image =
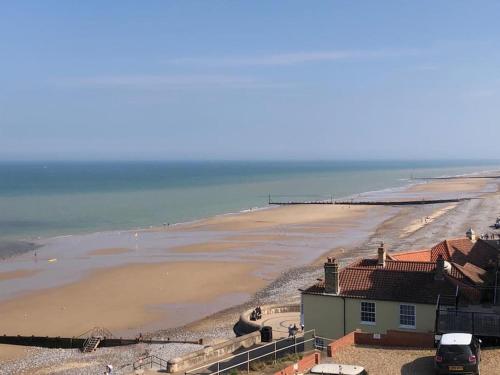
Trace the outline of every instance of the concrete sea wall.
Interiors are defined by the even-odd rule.
[[[254,321],[250,320],[250,315],[254,309],[250,309],[243,312],[240,316],[239,321],[234,325],[233,329],[236,335],[239,336],[258,331],[262,328],[262,323],[258,321]],[[262,313],[265,317],[265,315],[269,315],[281,313],[294,312],[300,312],[300,304],[291,304],[289,305],[267,305],[261,306]]]
[[[209,346],[205,348],[168,361],[167,372],[171,373],[184,370],[205,364],[212,361],[216,361],[226,356],[231,354],[237,350],[243,348],[249,348],[261,342],[261,336],[259,331],[257,331],[252,333],[231,339],[213,346]]]

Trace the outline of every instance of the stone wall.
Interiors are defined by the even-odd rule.
[[[181,371],[198,366],[201,366],[210,362],[214,362],[232,353],[241,348],[249,348],[261,342],[260,330],[252,333],[231,339],[213,346],[209,346],[205,348],[168,361],[167,372],[171,373]]]
[[[389,330],[384,334],[376,334],[360,332],[354,332],[354,343],[357,345],[383,346],[392,347],[400,347],[423,348],[434,348],[434,333],[411,332],[394,330]]]
[[[243,312],[240,316],[239,321],[235,325],[233,329],[236,335],[239,336],[258,331],[262,328],[262,324],[256,321],[250,320],[250,315],[254,309],[250,309]],[[261,306],[262,314],[265,315],[270,315],[279,313],[294,312],[300,312],[300,304],[291,304],[289,305],[267,305]]]

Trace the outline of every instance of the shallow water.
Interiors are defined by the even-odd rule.
[[[0,163],[0,242],[10,239],[35,239],[63,235],[157,226],[163,223],[178,223],[229,212],[237,212],[245,209],[267,205],[268,194],[281,199],[320,199],[344,197],[371,191],[406,186],[410,177],[453,175],[494,169],[498,169],[499,162],[434,161],[418,162],[374,162],[98,162],[90,163],[78,162]]]

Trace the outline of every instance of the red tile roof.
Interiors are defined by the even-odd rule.
[[[431,249],[422,249],[424,250],[419,250],[397,253],[391,254],[390,256],[393,260],[410,261],[419,261],[430,262],[431,260]]]
[[[487,270],[495,265],[499,252],[500,251],[488,242],[480,239],[474,242],[467,238],[461,238],[442,241],[431,249],[431,260],[435,261],[440,254],[444,259],[460,270],[466,277],[476,283],[483,283],[487,276]]]
[[[438,295],[454,295],[458,286],[461,294],[461,298],[473,303],[479,303],[481,296],[478,286],[486,281],[488,274],[487,270],[496,260],[500,250],[482,239],[475,242],[465,238],[442,241],[433,248],[388,255],[384,266],[379,266],[376,258],[357,260],[340,271],[339,279],[340,295],[344,297],[434,304]],[[449,264],[443,280],[435,280],[436,260],[440,254]],[[318,283],[303,292],[309,294],[324,294],[324,281]]]
[[[430,304],[436,303],[438,295],[455,295],[457,283],[464,287],[469,286],[466,279],[458,271],[453,274],[459,277],[459,281],[451,275],[445,275],[444,280],[435,280],[434,273],[436,265],[434,262],[412,262],[387,260],[385,267],[377,266],[377,259],[362,259],[341,270],[339,276],[340,296],[346,297],[379,300],[386,300]],[[324,282],[322,281],[303,292],[309,294],[324,294]],[[466,296],[469,300],[477,296]]]
[[[498,250],[487,242],[480,239],[474,242],[466,238],[462,238],[456,239],[445,240],[434,246],[431,250],[431,261],[435,261],[439,254],[443,256],[445,260],[462,265],[469,263],[473,264],[481,268],[486,268],[494,263],[497,259]]]

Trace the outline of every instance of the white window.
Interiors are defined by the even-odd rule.
[[[400,304],[399,309],[400,309],[399,313],[400,327],[405,328],[416,328],[416,309],[415,305],[404,304]]]
[[[376,321],[376,311],[375,302],[361,302],[361,323],[374,325]]]

